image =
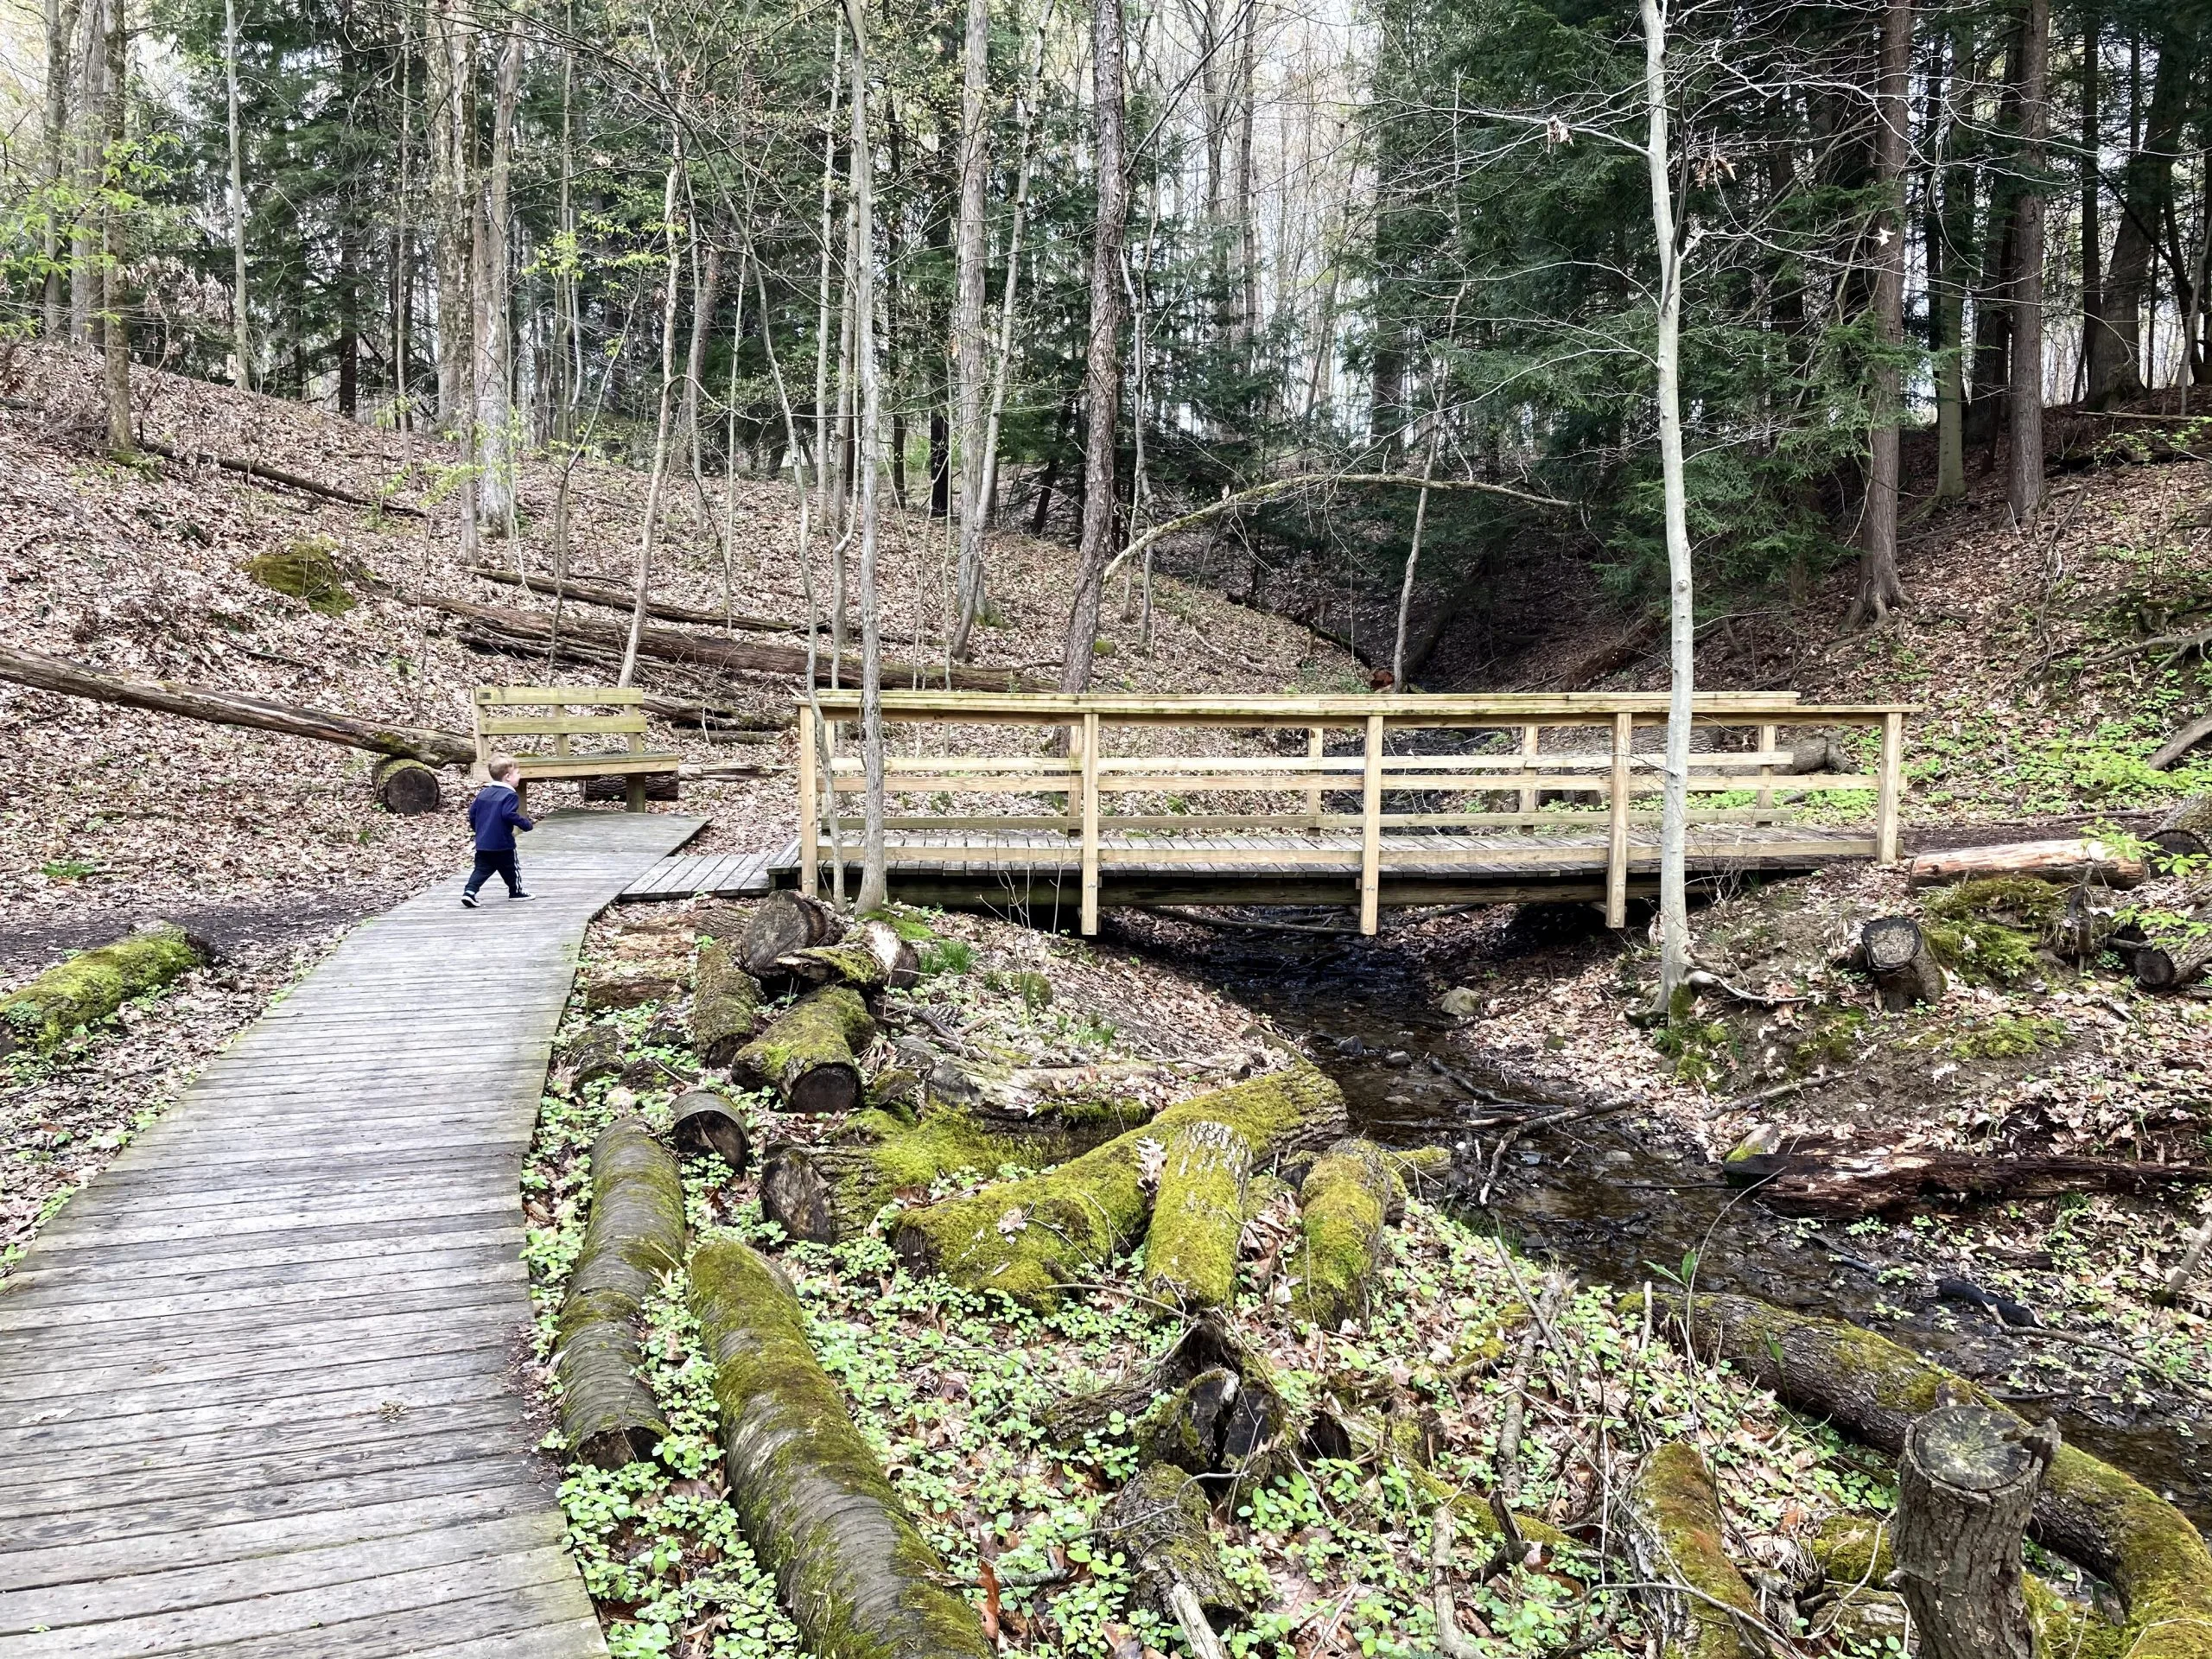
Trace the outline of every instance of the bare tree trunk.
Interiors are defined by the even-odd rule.
[[[67,238],[59,209],[62,183],[69,170],[69,85],[75,58],[74,45],[81,14],[81,0],[46,0],[45,14],[48,57],[45,90],[43,163],[48,196],[42,217],[42,250],[48,265],[43,284],[43,333],[48,340],[61,338],[68,325],[65,247]]]
[[[1425,460],[1421,487],[1419,493],[1409,551],[1402,578],[1397,613],[1392,664],[1392,687],[1400,691],[1406,690],[1406,646],[1410,603],[1414,593],[1425,526],[1425,521],[1440,435],[1440,416],[1438,429],[1431,431]]]
[[[478,265],[474,301],[476,350],[474,415],[480,463],[475,495],[477,523],[502,535],[511,528],[514,505],[513,358],[512,319],[511,187],[515,118],[522,66],[523,38],[518,19],[512,19],[504,41],[497,70],[492,143],[482,203],[475,219]]]
[[[819,224],[820,255],[817,302],[817,347],[813,397],[814,440],[812,455],[813,489],[817,518],[823,522],[833,537],[837,530],[826,518],[830,496],[828,486],[830,340],[832,312],[830,302],[834,260],[832,238],[834,211],[836,117],[842,92],[843,34],[841,22],[833,26],[833,58],[829,93],[829,111],[823,130],[823,156]]]
[[[128,251],[125,211],[118,202],[125,189],[124,148],[127,140],[128,78],[128,34],[127,0],[107,0],[105,135],[109,199],[104,211],[104,311],[105,379],[111,453],[123,458],[136,450],[131,403],[130,333],[126,313],[125,261]]]
[[[702,474],[700,445],[699,413],[703,394],[703,367],[710,326],[719,302],[721,251],[718,246],[709,246],[702,270],[698,244],[695,239],[692,251],[693,282],[692,317],[677,426],[678,442],[687,448],[689,465],[696,479]]]
[[[965,658],[983,592],[983,509],[987,419],[985,408],[988,368],[983,330],[987,270],[985,219],[988,159],[988,0],[969,0],[963,54],[960,193],[956,242],[957,276],[956,334],[957,355],[960,522],[955,619],[948,649],[953,658]]]
[[[983,447],[983,474],[980,491],[982,519],[987,524],[995,513],[1001,426],[1010,379],[1019,270],[1023,246],[1027,209],[1033,172],[1033,145],[1034,120],[1050,10],[1048,7],[1038,28],[1036,46],[1022,96],[1016,181],[1011,211],[1007,273],[1001,293],[993,368],[989,409]],[[985,601],[984,572],[979,569],[976,599],[978,616]]]
[[[229,197],[233,261],[233,360],[231,372],[233,385],[243,390],[252,390],[252,356],[251,346],[247,275],[247,228],[244,190],[238,73],[238,42],[236,0],[225,0],[225,66],[226,87]]]
[[[2080,369],[2075,396],[2087,397],[2088,364],[2096,336],[2102,328],[2101,137],[2101,86],[2103,15],[2093,3],[2084,6],[2082,22],[2083,43],[2081,99],[2081,252],[2082,326]]]
[[[2168,200],[2196,63],[2192,42],[2177,29],[2161,35],[2152,95],[2138,145],[2133,147],[2124,172],[2113,255],[2101,292],[2102,325],[2093,337],[2088,378],[2088,401],[2096,405],[2139,395],[2145,389],[2138,359],[2143,339],[2143,306],[2154,292],[2151,280],[2156,232]]]
[[[683,174],[683,136],[680,122],[673,133],[674,158],[664,183],[664,210],[666,245],[665,281],[661,332],[661,377],[654,450],[639,550],[632,612],[617,684],[628,687],[634,677],[649,600],[659,510],[667,466],[675,372],[674,343],[682,259],[682,232],[677,217],[678,188]]]
[[[1688,969],[1686,880],[1687,791],[1694,667],[1694,615],[1679,388],[1681,254],[1673,203],[1666,67],[1666,24],[1659,0],[1639,0],[1645,47],[1645,97],[1649,123],[1646,152],[1651,209],[1659,262],[1656,349],[1658,429],[1662,470],[1664,529],[1669,566],[1670,678],[1661,848],[1661,1009],[1670,1014],[1673,994]]]
[[[1888,354],[1876,369],[1873,385],[1874,423],[1871,432],[1860,535],[1861,558],[1859,583],[1849,618],[1850,624],[1878,623],[1904,597],[1897,565],[1900,454],[1899,447],[1900,376],[1894,354],[1902,349],[1906,241],[1902,209],[1909,111],[1911,29],[1911,0],[1887,0],[1883,9],[1877,103],[1876,174],[1885,201],[1876,234],[1878,243],[1873,280],[1872,308],[1878,349]]]
[[[69,331],[72,338],[87,346],[96,342],[101,286],[99,226],[89,205],[104,181],[103,143],[108,96],[105,43],[108,27],[104,0],[94,0],[83,15],[79,57],[81,87],[76,136],[78,204],[71,226]]]
[[[881,654],[876,572],[878,539],[877,499],[880,456],[880,391],[874,346],[874,242],[873,188],[873,145],[867,96],[868,53],[863,0],[844,0],[845,15],[854,43],[849,97],[855,256],[850,282],[860,397],[858,476],[859,581],[862,647],[861,702],[863,760],[866,785],[862,877],[855,908],[862,916],[882,909],[887,899],[884,816],[884,750],[880,696]]]
[[[468,48],[465,38],[467,25],[456,15],[454,0],[430,0],[429,41],[430,131],[432,158],[431,211],[434,230],[437,291],[436,317],[439,422],[448,430],[456,429],[470,411],[469,378],[471,321],[467,200],[467,124],[462,114],[467,99]]]
[[[2020,72],[2021,168],[2030,182],[2018,198],[2010,397],[2011,430],[2007,475],[2007,501],[2016,522],[2027,523],[2042,503],[2044,489],[2044,198],[2037,181],[2044,169],[2048,125],[2048,60],[2050,17],[2050,0],[2026,0]]]
[[[1064,648],[1061,690],[1082,693],[1090,683],[1104,570],[1116,549],[1116,455],[1120,381],[1118,349],[1122,307],[1122,257],[1128,206],[1128,182],[1124,163],[1124,40],[1122,0],[1096,0],[1092,51],[1096,113],[1096,214],[1092,262],[1086,385],[1088,425],[1084,511],[1078,573]]]
[[[1966,252],[1973,235],[1974,172],[1948,149],[1958,141],[1972,82],[1972,23],[1961,14],[1953,21],[1949,39],[1948,74],[1942,108],[1946,142],[1929,173],[1930,288],[1936,328],[1935,374],[1937,410],[1937,499],[1952,502],[1965,497],[1964,450],[1966,342],[1964,334],[1964,296],[1970,276]]]

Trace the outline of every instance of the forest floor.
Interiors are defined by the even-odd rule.
[[[2212,1513],[2200,1379],[2212,1373],[2212,1274],[2170,1309],[2150,1300],[2202,1198],[2098,1195],[1953,1205],[1820,1228],[1726,1196],[1699,1207],[1726,1150],[1758,1126],[1904,1147],[2201,1160],[2212,1128],[2212,1000],[2141,995],[2110,960],[2076,971],[2027,950],[1963,959],[1935,1008],[1886,1014],[1836,949],[1869,915],[1928,915],[1897,872],[1844,868],[1723,898],[1695,919],[1700,953],[1734,984],[1802,1000],[1769,1007],[1708,996],[1694,1021],[1659,1034],[1631,1018],[1648,999],[1649,941],[1543,911],[1389,918],[1378,941],[1308,939],[1128,915],[1086,944],[972,918],[912,917],[952,950],[913,993],[1008,1048],[1146,1071],[1154,1101],[1306,1051],[1344,1080],[1373,1134],[1458,1145],[1460,1183],[1409,1206],[1385,1279],[1389,1319],[1338,1332],[1300,1332],[1275,1303],[1268,1221],[1254,1221],[1237,1319],[1282,1370],[1353,1402],[1416,1397],[1440,1418],[1439,1478],[1480,1490],[1493,1483],[1503,1381],[1488,1363],[1457,1374],[1471,1332],[1558,1262],[1582,1274],[1540,1367],[1523,1483],[1530,1510],[1603,1542],[1617,1484],[1657,1438],[1695,1433],[1719,1466],[1738,1560],[1779,1569],[1828,1513],[1885,1502],[1885,1468],[1722,1371],[1682,1364],[1597,1287],[1696,1272],[1849,1313],[2153,1465],[2195,1514]],[[183,454],[241,456],[394,505],[370,510],[188,461],[119,468],[102,457],[95,363],[29,354],[0,413],[0,641],[93,664],[466,732],[473,684],[542,677],[543,660],[476,653],[408,591],[537,610],[548,601],[472,575],[454,533],[448,451],[294,405],[145,373],[143,428]],[[38,1224],[351,922],[386,907],[466,857],[457,812],[399,819],[372,806],[355,752],[0,688],[0,992],[147,918],[177,918],[220,947],[219,958],[45,1061],[0,1061],[0,1272]],[[1912,835],[1955,842],[2056,823],[2142,827],[2145,810],[2212,785],[2212,760],[2152,772],[2145,757],[2208,696],[2202,662],[2144,642],[2212,623],[2212,465],[2114,453],[2056,481],[2051,513],[2024,537],[1981,495],[1908,531],[1908,609],[1871,634],[1841,634],[1843,580],[1713,631],[1700,658],[1714,683],[1914,700]],[[789,1250],[821,1352],[962,1583],[998,1582],[1008,1651],[1129,1656],[1176,1645],[1089,1533],[1128,1456],[1110,1446],[1058,1457],[1034,1431],[1046,1397],[1125,1370],[1169,1338],[1117,1262],[1090,1301],[1039,1316],[893,1273],[879,1242]],[[721,1503],[693,1332],[673,1293],[652,1312],[655,1385],[683,1421],[666,1468],[574,1476],[568,1499],[575,1544],[621,1654],[796,1652]],[[1230,1563],[1262,1608],[1234,1650],[1270,1656],[1424,1652],[1427,1529],[1404,1483],[1357,1459],[1260,1495],[1227,1520]],[[1160,583],[1153,645],[1109,602],[1099,683],[1135,690],[1274,692],[1363,685],[1354,659],[1300,627],[1192,585]],[[730,516],[711,480],[681,499],[654,588],[659,601],[803,620],[788,489],[740,481]],[[535,1271],[549,1310],[580,1227],[581,1149],[622,1099],[550,1093],[529,1178]],[[1067,549],[1008,536],[993,548],[996,615],[977,660],[1050,673],[1062,621]],[[685,787],[723,848],[763,847],[790,834],[790,736],[739,747],[660,729],[689,759],[760,765],[764,776]],[[1535,1652],[1598,1639],[1575,1575],[1549,1560],[1463,1598],[1498,1652]],[[938,632],[946,556],[943,524],[897,514],[883,554],[888,648],[908,656]],[[625,582],[635,557],[640,480],[615,467],[580,465],[571,483],[571,571]],[[1509,1144],[1459,1127],[1471,1109],[1456,1073],[1536,1098],[1633,1097],[1612,1128]],[[520,542],[486,541],[487,563],[550,569],[558,474],[534,461],[520,472]],[[648,689],[784,715],[785,683],[654,667]],[[696,1225],[762,1236],[748,1184],[686,1171]],[[322,555],[344,586],[315,604],[252,581],[245,565]],[[616,910],[594,928],[587,963],[684,924],[671,906]],[[1941,1291],[1954,1278],[2024,1304],[2074,1342],[2013,1330]],[[2126,896],[2147,914],[2203,916],[2202,879],[2187,868]],[[1555,684],[1576,645],[1562,635],[1520,663],[1513,686]],[[1680,1202],[1611,1213],[1605,1195],[1673,1184]],[[683,1064],[644,1012],[622,1015],[639,1048]],[[1052,982],[1049,1012],[1018,995],[1022,972]],[[762,1135],[810,1133],[752,1101]],[[1650,664],[1630,663],[1610,683],[1651,683]],[[1489,1229],[1468,1200],[1492,1186]],[[650,1116],[666,1090],[629,1090]]]

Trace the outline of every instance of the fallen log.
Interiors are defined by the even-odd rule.
[[[2148,760],[2146,763],[2152,770],[2166,771],[2199,745],[2212,738],[2212,714],[2207,714],[2184,725],[2175,732]]]
[[[728,672],[787,677],[804,677],[810,656],[805,647],[722,638],[650,626],[643,630],[639,647],[641,657],[666,663],[690,664]],[[543,647],[556,638],[551,613],[483,605],[435,594],[405,594],[405,601]],[[621,650],[626,644],[628,629],[615,624],[583,617],[563,617],[559,636],[581,646]],[[952,690],[1005,692],[1022,690],[1022,678],[1018,671],[955,667],[951,671]],[[884,683],[942,687],[946,677],[943,666],[886,659],[880,671]],[[831,675],[831,653],[816,651],[816,683],[828,684]],[[858,678],[857,658],[846,666],[848,677]]]
[[[1917,923],[1904,916],[1890,916],[1869,919],[1861,928],[1861,950],[1870,978],[1874,982],[1885,1011],[1903,1012],[1915,1005],[1939,1001],[1948,987],[1945,976]]]
[[[1135,1568],[1140,1605],[1176,1620],[1196,1655],[1223,1655],[1215,1626],[1234,1624],[1249,1613],[1249,1598],[1224,1570],[1210,1531],[1211,1504],[1196,1478],[1173,1465],[1155,1464],[1142,1468],[1101,1515],[1100,1530]]]
[[[779,889],[754,906],[744,922],[737,957],[745,969],[759,979],[772,972],[780,959],[796,951],[827,943],[837,937],[839,924],[835,910],[818,899],[791,889]]]
[[[679,772],[672,771],[645,774],[640,779],[622,774],[610,774],[582,778],[582,797],[586,803],[624,802],[627,800],[629,789],[633,782],[642,783],[643,798],[648,801],[673,802],[679,800]],[[539,780],[538,786],[543,788],[544,780]]]
[[[439,773],[422,762],[407,757],[388,757],[377,764],[372,773],[372,796],[379,805],[397,816],[422,816],[438,810],[442,798]]]
[[[469,574],[478,579],[563,600],[632,613],[636,600],[632,588],[587,577],[570,576],[561,580],[541,575],[526,579],[514,571],[491,567],[470,566]],[[805,623],[684,607],[649,599],[645,613],[653,620],[687,625],[733,628],[748,632],[805,634]],[[825,634],[833,632],[827,622],[818,622],[814,632]]]
[[[2096,880],[2114,888],[2133,887],[2145,880],[2146,870],[2142,858],[2094,840],[2083,838],[2030,841],[1923,853],[1914,856],[1909,869],[1910,883],[1916,888],[1964,880],[2009,876],[2032,877],[2055,882]]]
[[[188,462],[205,462],[259,481],[273,483],[295,491],[346,504],[402,516],[422,518],[428,516],[423,508],[386,499],[367,496],[322,480],[309,478],[249,458],[239,458],[197,450],[180,450],[162,442],[141,435],[137,447],[164,458]]]
[[[2167,856],[2201,856],[2212,852],[2212,796],[2201,796],[2182,802],[2167,813],[2147,838]]]
[[[1671,1659],[1755,1659],[1765,1652],[1757,1597],[1724,1547],[1725,1526],[1714,1481],[1701,1453],[1691,1441],[1664,1441],[1649,1453],[1635,1478],[1630,1498],[1630,1545],[1640,1576],[1658,1587],[1642,1592],[1661,1635],[1661,1653]]]
[[[1783,1214],[1849,1219],[1894,1210],[1930,1195],[2015,1198],[2050,1198],[2079,1192],[2142,1192],[2166,1186],[2212,1182],[2212,1165],[2057,1156],[2006,1158],[1947,1151],[1870,1147],[1838,1135],[1802,1135],[1775,1149],[1730,1157],[1722,1167],[1730,1185],[1755,1188],[1761,1201]]]
[[[1252,1152],[1250,1142],[1232,1125],[1213,1119],[1195,1119],[1179,1123],[1166,1138],[1146,1243],[1146,1264],[1141,1284],[1145,1294],[1192,1312],[1227,1306],[1233,1299]]]
[[[1965,1381],[1878,1335],[1838,1321],[1794,1313],[1748,1297],[1701,1293],[1691,1299],[1684,1317],[1668,1320],[1668,1338],[1708,1363],[1725,1359],[1740,1374],[1801,1412],[1827,1420],[1893,1457],[1900,1454],[1911,1422],[1946,1400],[1973,1400],[2026,1430],[2026,1421]],[[2201,1659],[2212,1647],[2212,1553],[2184,1515],[2123,1472],[2070,1446],[2061,1446],[2053,1458],[2034,1506],[2031,1530],[2037,1541],[2113,1582],[2126,1605],[2130,1659]],[[1623,1302],[1641,1313],[1640,1295]]]
[[[690,1024],[690,1046],[704,1064],[726,1069],[760,1027],[761,987],[734,961],[730,946],[723,940],[710,937],[702,939],[698,949]]]
[[[1921,1632],[1921,1650],[1930,1659],[2033,1659],[2037,1650],[2025,1597],[2022,1561],[2023,1538],[2044,1474],[2059,1443],[2055,1423],[2023,1434],[2017,1421],[1969,1403],[1942,1406],[1912,1423],[1900,1453],[1894,1579]]]
[[[1102,1136],[1042,1127],[1019,1134],[997,1132],[966,1109],[932,1109],[911,1125],[880,1107],[855,1112],[830,1142],[810,1145],[785,1143],[770,1147],[763,1155],[759,1189],[763,1215],[796,1239],[823,1243],[841,1243],[863,1235],[887,1205],[901,1196],[925,1198],[934,1182],[968,1169],[995,1176],[1002,1166],[1046,1167],[1092,1147]]]
[[[714,1377],[729,1500],[754,1554],[775,1578],[784,1604],[810,1652],[892,1659],[996,1659],[975,1612],[951,1586],[944,1565],[914,1524],[810,1346],[798,1300],[772,1266],[740,1241],[716,1239],[702,1246],[691,1262],[692,1303]]]
[[[475,760],[474,741],[460,734],[372,721],[309,706],[285,704],[249,695],[181,683],[126,678],[69,661],[0,645],[0,677],[35,689],[205,721],[264,730],[441,765],[470,766]]]
[[[611,1022],[599,1021],[588,1026],[564,1046],[556,1058],[556,1076],[568,1093],[577,1094],[589,1083],[619,1076],[626,1064],[626,1050],[621,1031]]]
[[[2186,989],[2202,977],[2212,964],[2212,928],[2192,938],[2146,942],[2133,949],[2131,971],[2137,985],[2146,992],[2173,993]]]
[[[679,1157],[696,1158],[711,1154],[719,1157],[734,1175],[743,1173],[750,1162],[750,1141],[741,1119],[724,1096],[712,1090],[694,1089],[681,1095],[672,1103],[670,1139]]]
[[[1091,1437],[1141,1444],[1154,1460],[1170,1459],[1190,1472],[1265,1482],[1294,1452],[1306,1424],[1287,1405],[1266,1361],[1213,1313],[1199,1316],[1155,1365],[1136,1379],[1107,1389],[1065,1398],[1046,1409],[1044,1424],[1053,1445],[1075,1448]],[[1236,1379],[1233,1395],[1220,1388],[1223,1376]],[[1216,1379],[1206,1390],[1197,1386],[1207,1378]]]
[[[652,1390],[638,1374],[637,1317],[663,1276],[683,1266],[685,1223],[681,1181],[675,1159],[654,1140],[642,1119],[620,1119],[594,1141],[591,1152],[592,1203],[586,1234],[563,1302],[555,1341],[554,1369],[560,1385],[562,1430],[572,1458],[612,1470],[652,1456],[667,1429]]]
[[[858,1056],[874,1038],[875,1026],[859,995],[849,988],[836,985],[817,990],[801,1000],[734,1057],[729,1068],[733,1080],[744,1088],[775,1090],[788,1111],[809,1114],[850,1112],[862,1103]]]
[[[42,1056],[53,1053],[79,1029],[91,1027],[109,1018],[127,1001],[158,988],[209,959],[209,950],[179,926],[165,922],[149,925],[114,941],[71,957],[0,1000],[0,1058],[24,1049]]]
[[[1147,1145],[1161,1148],[1185,1123],[1216,1120],[1244,1136],[1256,1166],[1294,1149],[1328,1145],[1342,1135],[1346,1119],[1344,1099],[1336,1085],[1317,1069],[1301,1062],[1292,1068],[1193,1097],[1165,1109],[1147,1128],[1126,1133],[1054,1170],[907,1212],[892,1242],[912,1270],[939,1273],[966,1288],[993,1288],[1034,1306],[1053,1305],[1073,1282],[1134,1245],[1144,1230],[1152,1206],[1144,1176]]]
[[[1402,1209],[1402,1190],[1382,1148],[1364,1139],[1351,1138],[1335,1143],[1313,1166],[1300,1185],[1300,1232],[1293,1259],[1295,1270],[1291,1304],[1294,1313],[1326,1330],[1334,1330],[1343,1320],[1366,1315],[1369,1284],[1384,1251],[1386,1220],[1395,1206]]]

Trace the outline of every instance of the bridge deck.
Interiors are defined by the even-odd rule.
[[[524,842],[532,903],[509,905],[498,884],[480,911],[459,908],[456,877],[357,930],[52,1221],[0,1288],[0,1652],[13,1659],[171,1654],[323,1659],[419,1656],[582,1659],[605,1653],[588,1597],[563,1550],[550,1472],[512,1375],[530,1322],[518,1179],[586,922],[699,824],[674,816],[595,813],[550,818]]]
[[[1357,904],[1363,861],[1363,838],[1357,834],[1284,831],[1167,836],[1102,830],[1098,839],[1098,903],[1104,907],[1156,903]],[[1608,837],[1602,819],[1591,832],[1440,834],[1384,836],[1379,849],[1382,906],[1604,899],[1609,863]],[[960,831],[887,831],[887,871],[893,896],[920,903],[988,907],[1079,903],[1082,874],[1080,842],[1064,831],[969,830]],[[1690,833],[1689,861],[1693,880],[1709,882],[1732,874],[1797,874],[1846,859],[1873,857],[1876,844],[1867,830],[1787,825],[1701,824]],[[1627,867],[1630,891],[1656,891],[1660,854],[1656,830],[1637,828],[1629,836]],[[777,886],[798,882],[800,847],[796,838],[767,867]],[[860,826],[847,823],[841,839],[849,880],[858,880]],[[833,861],[826,833],[820,862]]]

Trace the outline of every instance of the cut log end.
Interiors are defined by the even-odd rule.
[[[378,805],[397,816],[423,816],[437,810],[442,803],[442,785],[437,772],[417,760],[389,757],[378,763],[372,775],[372,795]]]
[[[750,1163],[750,1141],[741,1119],[723,1096],[709,1090],[694,1090],[677,1097],[671,1109],[671,1140],[679,1157],[696,1158],[711,1154],[720,1158],[734,1174],[742,1173]]]
[[[857,1058],[874,1038],[875,1026],[859,995],[848,987],[834,986],[810,994],[737,1053],[731,1065],[732,1077],[745,1087],[773,1088],[789,1111],[810,1114],[850,1112],[862,1104],[863,1093]]]
[[[639,780],[632,774],[609,774],[585,779],[582,797],[587,803],[608,803],[626,801],[631,785]],[[675,772],[645,773],[642,779],[644,798],[656,802],[677,802],[679,798],[679,777]]]
[[[759,1197],[764,1217],[780,1227],[790,1239],[828,1244],[837,1241],[838,1231],[833,1183],[820,1171],[808,1147],[784,1143],[769,1148],[763,1155],[759,1179]]]
[[[1947,988],[1946,976],[1919,925],[1908,917],[1891,916],[1872,918],[1861,926],[1861,947],[1869,976],[1872,979],[1886,1011],[1902,1012],[1916,1005],[1939,1001]]]
[[[738,952],[739,961],[747,971],[760,978],[772,973],[780,959],[797,951],[830,942],[838,934],[836,912],[818,899],[786,889],[772,893],[754,908],[746,921]]]

